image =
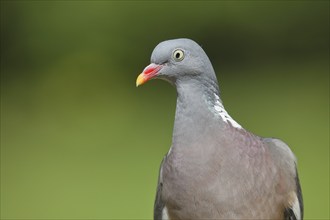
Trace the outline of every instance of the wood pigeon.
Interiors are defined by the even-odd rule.
[[[160,169],[156,198],[154,206],[154,219],[284,219],[288,220],[303,219],[303,205],[302,194],[296,167],[296,159],[289,147],[281,140],[273,138],[264,138],[253,134],[242,127],[227,113],[221,100],[216,76],[210,60],[202,48],[195,41],[188,39],[175,39],[159,43],[152,52],[151,62],[136,79],[136,86],[140,85],[151,79],[162,79],[167,81],[177,89],[177,101],[172,141],[172,145],[162,162]]]

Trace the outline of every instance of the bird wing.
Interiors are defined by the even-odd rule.
[[[285,202],[284,216],[284,220],[299,220],[303,219],[303,201],[301,188],[297,170],[296,158],[289,147],[286,143],[278,139],[274,138],[265,138],[264,141],[269,147],[270,151],[273,153],[273,157],[276,161],[279,168],[286,174],[286,178],[288,178],[292,189],[289,193]]]
[[[300,183],[297,171],[296,172],[296,176],[295,180],[296,184],[296,191],[294,195],[294,201],[297,201],[285,208],[284,215],[284,219],[287,220],[296,220],[303,219],[303,201]]]
[[[165,156],[162,161],[160,166],[159,173],[158,183],[157,188],[155,201],[154,206],[154,219],[157,220],[163,220],[163,212],[165,205],[164,200],[163,202],[162,197],[161,195],[163,183],[162,176],[162,169],[164,161],[166,157],[167,156]]]

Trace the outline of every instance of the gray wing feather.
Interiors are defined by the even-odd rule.
[[[162,168],[164,161],[166,157],[167,156],[165,156],[162,161],[161,164],[159,171],[159,175],[157,189],[155,201],[154,206],[154,220],[162,220],[162,214],[165,204],[163,200],[161,195],[163,183],[162,180]]]
[[[299,203],[300,212],[301,220],[303,219],[304,210],[303,201],[302,192],[300,184],[300,182],[297,170],[296,171],[296,179],[295,177],[296,183],[296,191]]]
[[[296,185],[296,193],[299,204],[300,219],[294,211],[293,207],[286,207],[284,213],[284,220],[303,220],[303,209],[304,211],[303,202],[302,193],[299,179],[297,171],[296,172],[296,179],[295,177]]]
[[[303,203],[302,192],[298,175],[296,164],[296,159],[294,155],[291,150],[286,143],[278,139],[274,138],[265,138],[264,141],[266,143],[270,146],[270,150],[272,150],[277,161],[281,161],[280,166],[288,172],[290,173],[290,177],[295,179],[293,181],[295,185],[294,190],[295,197],[296,197],[298,202],[298,206],[294,207],[294,203],[284,209],[284,219],[287,220],[298,220],[303,219]]]

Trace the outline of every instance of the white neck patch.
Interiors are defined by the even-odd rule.
[[[234,127],[240,129],[242,129],[242,127],[229,115],[220,101],[220,99],[218,95],[214,93],[216,101],[214,107],[215,111],[219,114],[223,121],[228,124],[228,122]]]

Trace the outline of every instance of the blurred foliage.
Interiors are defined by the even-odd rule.
[[[202,45],[212,61],[217,72],[224,102],[230,114],[246,128],[262,136],[275,136],[285,140],[296,154],[304,198],[306,219],[329,219],[329,1],[175,1],[171,2],[135,1],[7,1],[1,0],[1,219],[31,218],[122,219],[151,219],[160,160],[170,147],[176,95],[174,89],[165,82],[153,81],[138,89],[135,88],[135,77],[148,64],[151,51],[160,41],[181,37],[192,38]]]

